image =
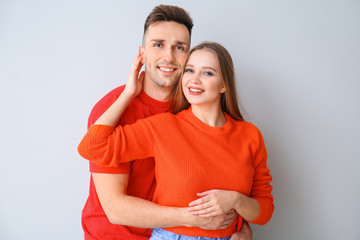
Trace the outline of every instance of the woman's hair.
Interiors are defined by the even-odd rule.
[[[230,115],[233,119],[243,121],[244,119],[240,112],[238,105],[236,89],[235,84],[235,77],[233,63],[231,56],[227,50],[221,45],[217,43],[213,42],[204,42],[196,46],[191,49],[187,56],[187,62],[192,53],[198,50],[205,50],[211,52],[216,56],[219,63],[220,69],[220,73],[225,88],[225,92],[221,94],[220,104],[221,104],[222,111]],[[190,107],[190,104],[184,96],[183,91],[181,80],[177,84],[174,94],[173,107],[173,113],[177,113],[181,111]],[[180,79],[182,78],[182,74]]]

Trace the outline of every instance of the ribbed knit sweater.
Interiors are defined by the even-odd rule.
[[[212,127],[205,124],[193,114],[190,108],[175,115],[166,113],[139,120],[132,125],[119,126],[115,128],[103,125],[92,125],[78,147],[79,155],[102,166],[116,166],[121,162],[129,162],[133,160],[151,157],[155,157],[155,173],[157,184],[153,201],[159,205],[181,207],[187,207],[190,202],[198,198],[196,193],[214,189],[232,190],[240,192],[257,200],[260,206],[260,214],[250,223],[265,224],[270,220],[274,209],[270,182],[272,178],[266,164],[267,154],[261,133],[255,126],[250,123],[242,121],[236,121],[226,114],[227,122],[223,127]],[[195,227],[183,227],[167,228],[166,230],[183,235],[194,236],[219,237],[229,236],[241,227],[243,218],[239,217],[229,228],[217,230],[205,230]]]

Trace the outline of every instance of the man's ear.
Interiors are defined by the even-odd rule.
[[[144,64],[145,62],[145,50],[143,46],[140,46],[140,52],[142,59],[141,58],[141,63]]]

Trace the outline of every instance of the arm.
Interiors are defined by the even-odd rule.
[[[92,173],[93,179],[97,194],[103,209],[111,223],[137,227],[141,227],[145,228],[150,227],[193,226],[200,226],[207,229],[215,229],[226,228],[233,222],[237,215],[233,212],[216,217],[207,218],[201,218],[191,215],[183,208],[166,207],[157,205],[149,201],[127,195],[126,191],[129,178],[129,174],[120,174]],[[98,118],[104,114],[104,110],[109,108],[118,98],[120,103],[119,94],[109,94],[96,104],[89,118],[88,128],[94,124],[107,124],[114,127],[119,121],[120,117],[129,102],[129,96],[136,96],[141,89],[142,76],[134,82],[138,84],[134,88],[128,80],[127,86],[127,90],[132,89],[136,89],[135,93],[130,94],[126,97],[121,97],[123,103],[117,111],[121,113],[119,114],[109,122],[107,117]],[[140,66],[136,67],[137,57],[130,73],[129,79],[136,79]],[[135,71],[136,72],[132,77],[131,73]]]
[[[125,88],[123,92],[115,102],[97,119],[94,125],[106,125],[114,127],[116,126],[125,110],[130,102],[139,94],[142,88],[142,83],[144,79],[144,71],[139,75],[140,70],[143,64],[141,62],[142,58],[139,50],[133,63],[129,74],[127,83]]]
[[[201,198],[194,201],[189,204],[190,208],[190,212],[194,214],[202,217],[206,217],[215,216],[229,211],[234,208],[238,214],[248,221],[252,221],[258,216],[260,211],[258,202],[254,199],[236,191],[220,190],[214,189],[216,190],[211,190],[196,194]]]
[[[112,104],[95,122],[90,128],[78,146],[78,151],[81,156],[99,165],[109,167],[115,167],[119,165],[119,152],[127,153],[135,149],[134,154],[140,154],[136,156],[131,156],[127,155],[127,159],[123,154],[120,162],[129,162],[133,160],[153,156],[147,150],[151,149],[152,138],[148,132],[143,132],[140,138],[143,140],[148,140],[148,142],[138,142],[138,145],[132,144],[126,144],[126,142],[121,142],[122,129],[121,125],[115,128],[128,105],[140,92],[142,88],[142,84],[144,77],[144,73],[141,73],[138,78],[139,72],[142,66],[141,60],[142,58],[139,51],[132,65],[126,86],[124,90],[121,94]],[[133,131],[130,135],[135,136]],[[137,152],[141,149],[144,152]]]
[[[188,204],[191,206],[190,210],[193,214],[205,217],[214,216],[230,209],[235,209],[241,217],[250,222],[262,225],[267,223],[271,218],[274,208],[272,194],[271,196],[272,187],[270,183],[272,179],[266,164],[267,154],[261,133],[258,129],[254,135],[259,137],[255,140],[255,144],[251,148],[254,152],[254,158],[251,160],[255,171],[254,174],[252,188],[249,196],[236,191],[218,190],[211,190],[197,194],[200,198]]]
[[[196,224],[195,218],[186,213],[186,208],[181,208],[163,207],[146,200],[139,198],[126,195],[126,190],[129,177],[129,174],[112,174],[92,173],[95,186],[101,204],[110,222],[114,224],[118,224],[144,228],[161,227],[186,226],[191,226]]]
[[[208,229],[216,229],[228,227],[233,221],[236,215],[234,214],[225,214],[220,217],[216,218],[211,217],[207,218],[200,218],[189,213],[186,208],[167,207],[158,205],[149,201],[139,198],[127,195],[126,191],[129,175],[127,174],[112,174],[92,173],[95,186],[100,202],[110,222],[116,224],[145,228],[158,228],[181,226],[193,227],[196,226],[202,226]]]

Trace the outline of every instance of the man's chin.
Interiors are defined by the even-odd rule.
[[[158,87],[167,88],[172,88],[176,85],[177,81],[173,79],[162,79],[160,80],[154,81],[154,82]]]

